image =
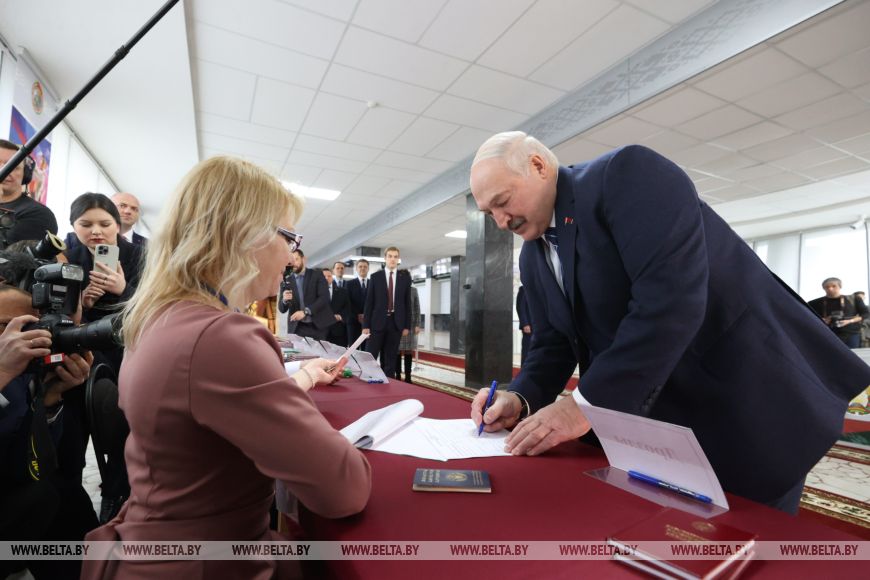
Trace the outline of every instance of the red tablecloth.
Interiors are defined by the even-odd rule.
[[[372,451],[365,452],[373,468],[373,492],[364,513],[340,520],[328,520],[303,511],[301,522],[309,540],[382,541],[446,541],[450,540],[514,542],[563,540],[578,541],[601,540],[657,512],[661,507],[588,476],[583,472],[608,465],[602,450],[579,442],[569,442],[540,457],[504,457],[457,460],[446,463]],[[612,561],[347,561],[319,562],[308,571],[312,576],[343,578],[438,578],[487,578],[495,580],[518,578],[637,577],[638,573]],[[315,388],[310,395],[333,426],[341,429],[367,412],[406,398],[418,398],[424,405],[423,417],[441,419],[469,417],[469,402],[439,392],[395,381],[387,385],[367,384],[355,379],[345,379],[330,387]],[[729,494],[730,511],[715,520],[757,533],[759,540],[808,540],[853,541],[857,538],[837,530],[803,520]],[[420,493],[410,489],[416,467],[447,468],[455,469],[483,469],[491,474],[492,494]],[[754,561],[746,569],[746,577],[860,577],[868,571],[862,562]]]

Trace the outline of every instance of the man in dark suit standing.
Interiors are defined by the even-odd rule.
[[[377,359],[379,355],[382,368],[387,377],[396,378],[396,363],[400,338],[409,334],[411,319],[410,276],[397,276],[397,269],[400,255],[397,247],[389,247],[385,252],[385,265],[384,269],[372,275],[370,287],[366,297],[362,332],[370,335],[366,349]]]
[[[357,277],[347,282],[346,286],[350,303],[350,316],[348,320],[348,340],[349,344],[353,344],[360,335],[362,330],[363,315],[368,288],[369,278],[368,280],[369,263],[366,259],[361,259],[356,262],[356,267]]]
[[[524,287],[520,286],[518,290],[516,302],[516,309],[519,321],[518,328],[522,332],[521,353],[521,366],[525,361],[531,341],[531,335],[532,331],[530,314],[526,300]]]
[[[147,238],[135,232],[132,228],[138,223],[140,216],[140,202],[134,195],[124,192],[120,192],[112,195],[112,200],[118,208],[121,218],[121,227],[120,234],[127,240],[136,245],[147,245]]]
[[[328,328],[326,339],[334,344],[341,346],[348,346],[346,321],[349,316],[350,309],[348,296],[346,290],[338,286],[337,282],[333,280],[333,272],[327,268],[323,268],[323,274],[326,281],[330,296],[330,306],[336,321]]]
[[[281,294],[278,304],[280,313],[288,312],[288,332],[299,336],[313,338],[318,340],[326,338],[328,329],[335,321],[329,304],[330,300],[328,287],[325,279],[321,273],[307,270],[305,257],[302,251],[298,249],[292,253],[291,264],[294,272],[283,280],[280,287]]]
[[[496,135],[482,145],[471,167],[471,189],[480,210],[525,240],[520,257],[521,278],[535,325],[529,354],[510,391],[501,391],[482,419],[485,391],[472,402],[472,419],[485,422],[487,431],[516,426],[505,445],[514,454],[540,455],[561,442],[584,435],[590,427],[578,404],[584,402],[692,428],[725,490],[796,513],[805,476],[838,438],[848,401],[870,383],[870,368],[837,339],[793,291],[772,275],[747,244],[699,198],[689,177],[676,165],[643,146],[627,146],[576,166],[560,167],[553,153],[538,141],[518,131]],[[578,362],[583,376],[574,395],[555,401]]]

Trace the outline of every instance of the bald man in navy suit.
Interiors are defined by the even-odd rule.
[[[534,326],[529,354],[509,392],[500,391],[484,418],[481,413],[487,393],[479,392],[472,404],[472,418],[490,431],[515,426],[505,445],[514,454],[538,455],[564,441],[582,436],[591,429],[578,404],[584,399],[594,405],[691,427],[726,490],[794,514],[806,475],[839,437],[848,401],[870,384],[870,368],[834,336],[803,300],[768,270],[752,250],[708,205],[699,199],[690,178],[672,162],[642,146],[626,146],[582,164],[561,168],[552,152],[539,142],[519,131],[496,135],[481,146],[471,168],[471,190],[480,210],[492,216],[501,229],[510,230],[524,239],[519,268]],[[575,395],[556,400],[578,363],[582,374]]]

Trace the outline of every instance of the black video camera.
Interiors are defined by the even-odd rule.
[[[23,330],[44,329],[51,333],[52,355],[40,360],[43,364],[52,365],[62,362],[65,354],[90,350],[107,350],[123,344],[117,316],[108,316],[100,320],[77,327],[72,318],[77,312],[84,273],[80,266],[56,261],[56,256],[66,248],[62,240],[48,231],[45,238],[37,242],[26,242],[21,252],[7,250],[0,255],[3,267],[0,271],[6,282],[15,285],[31,294],[33,308],[39,311],[39,321],[24,326]]]

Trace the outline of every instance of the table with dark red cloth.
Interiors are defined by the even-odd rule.
[[[608,466],[601,449],[574,440],[559,446],[542,456],[478,458],[443,462],[371,451],[365,452],[374,472],[371,499],[362,514],[337,520],[324,519],[302,509],[301,525],[309,541],[488,541],[513,544],[528,541],[599,541],[656,513],[662,507],[586,475],[585,471]],[[305,564],[311,577],[447,579],[466,578],[493,580],[513,578],[642,577],[640,573],[609,560],[490,561],[470,560],[419,561],[333,560]],[[319,387],[309,392],[321,411],[334,428],[341,429],[368,412],[407,398],[419,399],[424,405],[423,417],[439,419],[468,418],[470,402],[433,390],[396,381],[386,384],[368,384],[357,379],[344,379],[329,387]],[[803,520],[728,493],[730,510],[715,520],[758,534],[758,541],[857,541],[856,537],[811,521]],[[861,577],[868,573],[864,562],[786,561],[751,561],[744,577],[755,578]],[[483,469],[491,475],[492,493],[424,493],[411,491],[414,472],[418,468]]]

